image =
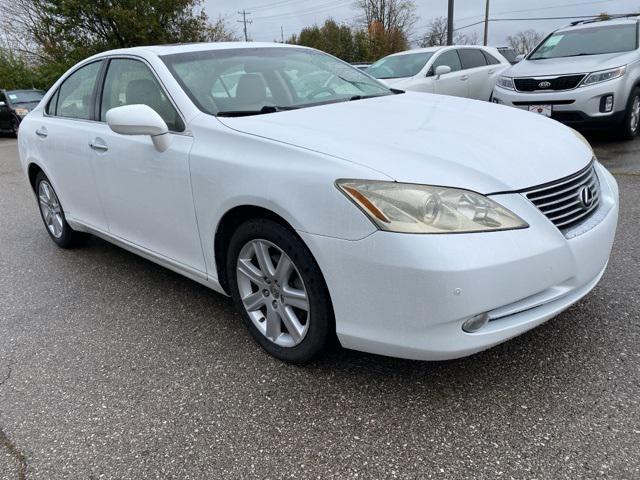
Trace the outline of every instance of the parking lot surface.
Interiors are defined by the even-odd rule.
[[[621,220],[610,266],[601,284],[586,299],[538,329],[484,353],[463,360],[440,363],[410,362],[339,350],[307,368],[289,366],[272,359],[254,345],[229,300],[193,282],[96,238],[79,250],[61,251],[47,238],[31,192],[20,170],[15,139],[1,138],[0,147],[0,479],[42,479],[385,478],[569,479],[584,478],[639,479],[640,469],[640,142],[616,143],[604,138],[593,138],[599,158],[615,173],[621,189]]]

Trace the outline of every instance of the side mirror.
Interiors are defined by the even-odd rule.
[[[172,138],[167,125],[160,115],[147,105],[138,104],[134,105],[127,105],[110,109],[106,114],[106,121],[111,130],[119,134],[126,135],[149,135],[155,147],[159,152],[164,152],[170,147]]]
[[[521,62],[525,57],[527,55],[523,54],[520,54],[516,56],[515,61],[517,63]]]
[[[0,101],[0,107],[2,107],[6,106],[6,103],[4,101]]]
[[[447,75],[445,74],[451,73],[452,70],[451,67],[445,65],[441,65],[436,68],[435,73],[436,79],[438,79],[443,75]]]

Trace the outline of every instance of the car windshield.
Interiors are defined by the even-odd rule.
[[[408,54],[389,56],[382,59],[375,63],[366,70],[367,73],[378,79],[386,79],[412,77],[418,74],[424,67],[429,60],[434,54],[433,52],[423,53]]]
[[[12,104],[35,103],[40,102],[44,95],[44,92],[35,90],[33,91],[10,91],[6,92],[6,94]]]
[[[269,113],[378,96],[394,94],[390,89],[351,66],[326,54],[309,49],[273,47],[265,48],[223,49],[166,55],[161,58],[195,104],[204,112],[220,116],[240,116]]]
[[[533,53],[528,59],[535,60],[590,55],[627,52],[637,48],[637,25],[629,24],[583,28],[558,32],[547,38]]]

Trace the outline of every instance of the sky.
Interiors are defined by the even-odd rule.
[[[300,31],[304,26],[323,23],[329,17],[341,23],[354,24],[359,13],[352,0],[204,0],[204,6],[209,16],[214,19],[221,15],[238,35],[242,35],[242,24],[237,22],[243,18],[237,12],[243,9],[251,14],[246,17],[252,20],[253,24],[248,25],[249,38],[256,41],[269,41],[280,40],[282,27],[285,38]],[[496,21],[490,23],[489,34],[489,44],[496,46],[505,45],[508,36],[519,31],[531,28],[546,33],[567,24],[571,20],[564,19],[543,21],[529,20],[534,17],[552,17],[596,15],[602,12],[615,13],[628,13],[640,10],[640,0],[490,0],[490,17],[497,19],[524,19],[513,21]],[[413,30],[411,38],[419,38],[426,30],[431,18],[447,15],[447,0],[414,0],[419,18]],[[455,27],[459,28],[484,20],[485,0],[455,0]],[[476,31],[482,39],[483,25],[460,30],[469,34]]]

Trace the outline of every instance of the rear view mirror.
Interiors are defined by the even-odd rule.
[[[156,149],[161,152],[167,151],[171,143],[171,135],[165,122],[156,111],[146,105],[137,104],[113,108],[106,112],[106,121],[111,130],[119,134],[126,135],[146,135],[150,136]]]
[[[451,72],[452,71],[451,67],[444,65],[442,65],[437,67],[435,71],[436,79],[440,79],[440,76],[445,75]]]

